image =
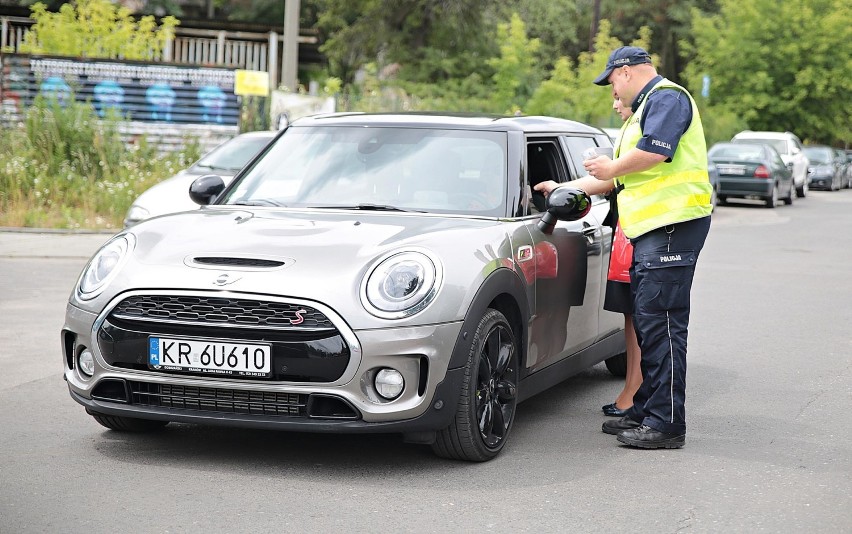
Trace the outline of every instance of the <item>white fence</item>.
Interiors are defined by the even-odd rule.
[[[283,35],[276,32],[238,32],[184,28],[177,26],[174,40],[165,47],[161,60],[169,63],[233,68],[268,72],[271,86],[276,88],[280,82],[279,69],[280,46],[283,41]],[[0,19],[0,53],[5,52],[18,53],[26,33],[34,21],[28,18],[3,16]],[[298,43],[316,43],[316,37],[307,36],[299,36]]]

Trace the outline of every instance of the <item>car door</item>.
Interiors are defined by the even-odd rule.
[[[592,344],[598,337],[598,311],[601,305],[602,244],[609,234],[609,228],[605,234],[602,230],[601,208],[596,204],[588,215],[576,221],[559,221],[551,234],[544,233],[537,227],[538,217],[529,218],[527,225],[532,238],[536,266],[534,287],[535,303],[530,328],[530,343],[527,364],[531,373],[565,358]],[[558,136],[527,137],[525,166],[528,183],[531,187],[542,181],[551,180],[564,183],[577,177],[565,148]],[[543,211],[544,198],[534,199],[534,210]]]

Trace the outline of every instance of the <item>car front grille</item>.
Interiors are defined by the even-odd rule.
[[[309,330],[331,330],[335,327],[323,313],[311,307],[298,304],[268,301],[201,296],[134,295],[122,300],[113,310],[110,316],[118,320],[205,325],[233,326],[243,328],[261,328]]]
[[[131,396],[131,403],[135,405],[237,414],[277,416],[306,416],[307,395],[288,393],[249,391],[234,389],[185,386],[129,381]]]

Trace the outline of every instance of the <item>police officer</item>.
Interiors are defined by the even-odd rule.
[[[623,418],[605,421],[602,432],[616,434],[619,442],[642,448],[678,448],[684,446],[686,433],[685,406],[687,331],[690,308],[690,293],[696,264],[710,227],[711,197],[712,188],[709,182],[705,139],[698,110],[690,94],[683,88],[657,74],[647,51],[638,47],[619,47],[610,55],[604,72],[593,81],[599,86],[610,85],[625,105],[630,105],[633,115],[624,126],[615,160],[602,156],[584,161],[584,167],[601,185],[591,184],[588,177],[572,183],[592,194],[614,187],[618,190],[617,202],[622,229],[634,246],[633,264],[630,271],[634,310],[633,320],[641,349],[642,384],[633,399],[633,405]],[[548,193],[557,183],[542,183],[536,188]]]

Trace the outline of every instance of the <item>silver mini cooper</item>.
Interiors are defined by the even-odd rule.
[[[519,402],[604,359],[615,374],[624,370],[623,319],[602,309],[611,237],[608,201],[565,186],[543,200],[530,187],[547,178],[566,183],[583,174],[582,152],[591,147],[612,145],[605,132],[576,122],[543,117],[334,114],[297,120],[255,157],[227,187],[217,175],[199,177],[188,193],[203,208],[149,219],[116,235],[91,258],[71,295],[61,336],[66,379],[71,395],[99,424],[117,431],[150,431],[172,422],[231,425],[315,432],[400,432],[408,442],[429,444],[439,456],[475,461],[493,459],[506,445]]]

